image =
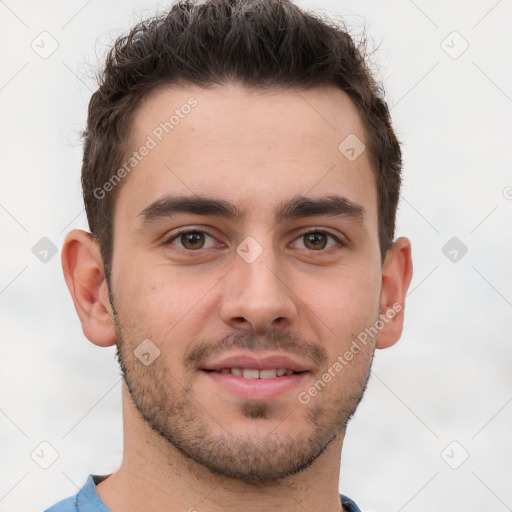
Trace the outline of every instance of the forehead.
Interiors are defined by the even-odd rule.
[[[223,197],[241,204],[265,206],[279,202],[286,196],[339,194],[356,203],[365,203],[365,209],[376,215],[376,198],[375,181],[367,151],[365,131],[357,108],[347,94],[333,86],[305,90],[291,89],[256,90],[232,84],[205,88],[193,86],[163,87],[144,99],[133,119],[131,142],[132,150],[144,156],[138,160],[126,180],[118,200],[118,208],[127,207],[135,213],[160,197],[172,194],[193,194]],[[356,159],[345,153],[347,147],[361,153]]]

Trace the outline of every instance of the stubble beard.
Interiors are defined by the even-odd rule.
[[[208,469],[214,474],[239,480],[249,484],[270,484],[303,471],[313,464],[340,432],[344,430],[357,408],[367,387],[373,355],[369,357],[364,369],[351,386],[351,392],[347,395],[347,390],[342,389],[339,397],[329,404],[315,398],[311,400],[302,428],[293,437],[279,432],[279,425],[265,435],[258,435],[259,429],[243,434],[222,429],[222,415],[217,411],[212,415],[208,410],[208,404],[201,404],[200,398],[195,395],[191,382],[179,383],[163,364],[164,357],[160,356],[149,366],[144,365],[132,354],[136,345],[125,324],[114,313],[114,322],[117,344],[117,358],[132,401],[141,417],[153,431],[185,456]],[[285,422],[286,418],[272,402],[243,401],[239,413],[248,422],[262,422],[278,418]],[[297,402],[296,407],[305,407]],[[221,430],[221,434],[213,432]]]

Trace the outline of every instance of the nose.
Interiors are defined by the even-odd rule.
[[[233,269],[225,276],[221,312],[222,320],[233,329],[251,331],[258,333],[264,333],[274,329],[281,329],[289,327],[295,322],[298,314],[296,304],[297,298],[293,291],[293,286],[288,275],[277,264],[275,257],[271,249],[265,249],[261,255],[254,261],[248,262],[236,255]]]

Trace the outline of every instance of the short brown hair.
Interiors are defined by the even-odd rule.
[[[365,45],[357,45],[344,28],[326,17],[303,11],[289,0],[186,0],[175,3],[167,13],[140,22],[126,35],[118,39],[107,55],[106,64],[99,77],[99,87],[90,100],[86,129],[83,133],[84,147],[82,174],[83,194],[90,230],[99,243],[107,277],[109,278],[112,259],[115,198],[121,187],[117,186],[109,193],[99,198],[96,191],[111,178],[128,154],[134,114],[143,98],[160,87],[173,84],[189,84],[201,86],[222,85],[229,81],[257,89],[298,87],[304,89],[333,84],[345,91],[356,104],[364,124],[377,185],[380,247],[383,260],[393,243],[396,213],[401,181],[401,150],[391,124],[389,112],[381,86],[374,79],[366,62]]]

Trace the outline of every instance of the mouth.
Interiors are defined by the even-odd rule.
[[[225,375],[229,374],[246,379],[261,379],[263,380],[283,377],[301,373],[307,373],[304,371],[299,371],[299,372],[286,368],[261,369],[233,367],[234,368],[223,368],[219,370],[202,370],[211,373],[216,373]]]
[[[268,400],[288,395],[307,379],[311,376],[314,368],[309,361],[288,354],[270,351],[260,352],[237,351],[206,362],[202,366],[199,373],[208,379],[208,386],[214,386],[219,393],[249,400]]]
[[[231,368],[223,368],[219,370],[203,370],[199,373],[208,379],[207,385],[211,389],[212,385],[218,394],[254,401],[268,401],[280,398],[295,399],[300,390],[304,388],[304,382],[312,374],[308,371],[296,371],[284,368],[262,369],[235,367]]]

